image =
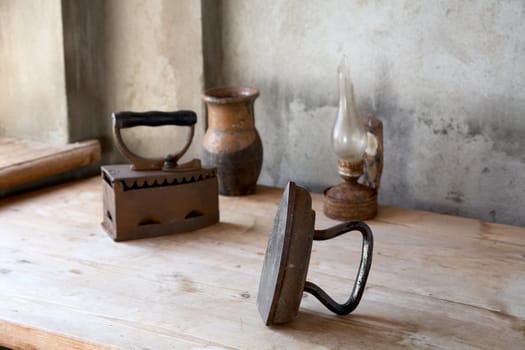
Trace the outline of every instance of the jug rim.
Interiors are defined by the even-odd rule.
[[[240,102],[252,99],[252,100],[259,96],[259,90],[255,88],[251,87],[225,86],[227,87],[217,87],[211,88],[206,90],[202,96],[203,100],[206,102],[222,104],[223,103],[231,103]]]

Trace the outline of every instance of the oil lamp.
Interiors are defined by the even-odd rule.
[[[327,188],[324,192],[324,212],[326,216],[339,220],[365,220],[373,218],[377,213],[377,193],[382,167],[382,122],[372,115],[364,119],[358,115],[354,96],[353,85],[349,77],[349,67],[348,60],[345,55],[338,69],[339,99],[338,114],[332,130],[332,145],[335,153],[338,157],[338,173],[343,178],[344,182],[332,187]]]

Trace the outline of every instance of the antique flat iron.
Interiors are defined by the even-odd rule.
[[[136,112],[119,112],[113,114],[113,134],[118,150],[133,164],[111,165],[101,166],[101,172],[103,183],[103,206],[104,212],[102,226],[115,241],[122,241],[195,230],[219,222],[218,197],[218,185],[215,168],[202,168],[199,158],[183,164],[177,164],[192,142],[197,115],[192,111],[161,112],[153,111],[140,113]],[[164,158],[144,158],[130,151],[122,139],[120,130],[137,126],[162,126],[165,125],[185,126],[189,128],[185,145],[175,155],[169,154]]]
[[[257,299],[258,310],[267,326],[291,322],[298,312],[303,292],[307,292],[313,295],[331,311],[340,315],[346,315],[353,311],[358,305],[363,294],[372,261],[373,239],[372,231],[365,223],[357,221],[349,221],[324,230],[314,230],[315,213],[312,209],[312,203],[310,195],[306,190],[289,182],[284,192],[274,221],[273,228],[267,247],[261,277]],[[306,280],[313,240],[327,240],[352,231],[359,231],[363,237],[361,260],[356,280],[350,297],[346,303],[338,304],[319,287],[315,284]]]

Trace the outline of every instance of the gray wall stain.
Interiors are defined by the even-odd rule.
[[[359,112],[364,115],[374,113],[384,121],[385,166],[380,195],[380,203],[434,211],[525,226],[525,212],[515,205],[525,201],[525,152],[525,81],[525,4],[521,1],[430,3],[406,1],[397,2],[369,1],[356,3],[336,0],[319,3],[294,0],[274,3],[254,3],[221,0],[218,31],[211,34],[220,37],[220,72],[207,81],[207,85],[253,85],[262,91],[255,108],[256,122],[266,149],[260,183],[271,185],[284,186],[288,180],[294,180],[317,192],[339,181],[336,169],[336,158],[331,149],[330,133],[337,109],[336,68],[343,54],[349,55]]]
[[[104,114],[106,86],[104,66],[105,58],[105,47],[104,42],[105,24],[104,5],[102,0],[80,0],[75,2],[67,1],[62,1],[62,19],[64,30],[63,41],[65,56],[65,63],[66,89],[68,104],[68,121],[69,141],[73,142],[100,136],[100,131],[106,127],[108,116]],[[101,139],[104,150],[107,150],[109,142],[108,135]]]
[[[96,137],[103,141],[104,162],[122,161],[112,146],[110,113],[116,110],[195,109],[203,120],[200,95],[204,87],[223,85],[247,85],[259,88],[262,93],[255,103],[256,125],[263,141],[264,158],[260,184],[283,186],[291,179],[315,192],[339,182],[330,136],[337,109],[338,95],[335,71],[343,54],[349,55],[358,108],[362,116],[372,112],[384,121],[385,166],[379,202],[525,226],[525,175],[525,35],[525,2],[517,0],[485,2],[450,2],[440,3],[404,1],[388,2],[375,0],[355,2],[332,0],[320,3],[294,0],[276,2],[212,1],[110,1],[36,1],[30,5],[6,0],[0,2],[0,90],[0,134],[15,134],[55,142],[64,142]],[[123,135],[136,148],[150,155],[159,155],[176,148],[185,131],[140,129]],[[35,37],[40,49],[34,65],[26,64],[33,47],[27,37]],[[189,157],[198,155],[204,127],[199,127]],[[35,19],[28,28],[19,19],[24,15]],[[26,44],[15,45],[18,37]]]

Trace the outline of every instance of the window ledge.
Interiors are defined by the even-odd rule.
[[[100,143],[96,140],[92,140],[63,145],[59,146],[31,141],[0,137],[0,189],[4,189],[60,173],[93,163],[100,160]]]

